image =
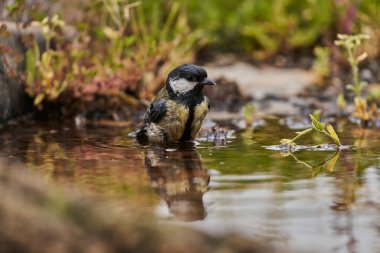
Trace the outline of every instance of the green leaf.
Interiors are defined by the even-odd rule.
[[[125,37],[124,42],[124,47],[127,48],[134,44],[136,40],[136,37],[132,35]]]
[[[312,114],[318,122],[319,120],[320,122],[322,112],[319,108],[318,110],[314,110]]]
[[[26,52],[26,64],[27,80],[27,84],[30,85],[32,84],[36,73],[36,66],[37,58],[34,51],[30,49]]]
[[[347,105],[343,92],[342,92],[338,95],[337,100],[337,105],[340,110],[344,110],[345,109]]]
[[[346,34],[337,34],[337,38],[341,40],[344,40],[348,38],[350,36]]]
[[[346,87],[347,90],[355,91],[355,89],[354,85],[350,84],[346,85]]]
[[[319,122],[319,127],[320,131],[322,131],[326,128],[325,127],[326,124],[322,122]]]
[[[325,123],[322,123],[317,120],[311,113],[310,115],[309,115],[312,121],[312,125],[315,130],[319,131],[323,131],[325,126]]]
[[[368,87],[368,83],[364,81],[360,82],[360,88],[363,90],[367,85]]]
[[[368,57],[368,53],[364,52],[357,57],[357,61],[360,62],[364,60]]]
[[[42,54],[41,61],[43,65],[50,68],[51,67],[50,65],[52,57],[52,53],[51,55],[50,50],[47,51]]]
[[[60,86],[58,90],[59,95],[60,94],[65,90],[67,86],[67,82],[65,81],[63,81]]]
[[[309,114],[311,121],[312,119],[312,124],[316,126],[317,126],[319,122],[318,121],[311,113],[310,116]]]
[[[341,145],[339,138],[331,124],[328,124],[327,126],[327,130],[330,135],[330,136],[337,144]]]
[[[38,95],[37,94],[37,98],[36,96],[34,100],[34,105],[37,105],[41,104],[41,103],[45,97],[45,94],[41,93]]]
[[[358,34],[357,37],[362,40],[366,40],[370,39],[370,36],[367,34]]]

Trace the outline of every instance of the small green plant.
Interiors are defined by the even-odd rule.
[[[300,138],[314,131],[324,134],[336,144],[340,147],[342,145],[339,138],[331,124],[327,124],[322,122],[320,122],[320,111],[318,111],[313,113],[314,115],[310,114],[310,118],[312,122],[312,128],[309,128],[299,132],[296,132],[297,136],[296,136],[292,139],[283,139],[281,140],[281,144],[290,148],[294,147],[297,145],[295,141]]]
[[[336,101],[337,105],[338,108],[341,113],[344,111],[347,106],[347,103],[343,92],[339,93]]]
[[[312,69],[317,75],[317,76],[321,78],[321,83],[325,83],[322,81],[330,75],[330,63],[329,65],[330,59],[330,49],[326,47],[315,47],[314,50],[315,60],[313,64]]]
[[[188,17],[180,2],[174,1],[171,5],[167,5],[165,9],[167,13],[158,11],[162,8],[160,1],[154,1],[150,7],[153,8],[149,11],[143,8],[148,4],[143,1],[141,6],[133,9],[130,20],[131,26],[131,30],[135,37],[139,50],[133,52],[136,56],[134,57],[137,63],[144,68],[143,85],[140,90],[140,96],[146,99],[151,99],[151,95],[157,90],[157,86],[163,83],[166,77],[166,73],[177,65],[188,62],[193,62],[195,59],[195,52],[206,43],[206,36],[198,29],[191,29],[188,23]]]
[[[39,106],[44,99],[51,100],[55,100],[65,89],[68,83],[63,74],[63,70],[68,67],[68,63],[62,51],[55,51],[51,49],[51,41],[58,36],[57,35],[65,24],[56,14],[53,18],[46,18],[39,22],[34,22],[35,25],[40,27],[44,37],[46,52],[41,53],[36,40],[32,42],[32,48],[27,51],[26,58],[26,70],[27,92],[34,97],[34,105]]]
[[[353,83],[345,85],[347,89],[354,92],[355,96],[354,101],[355,107],[355,111],[353,116],[361,120],[361,121],[364,126],[377,117],[377,108],[375,104],[369,107],[367,97],[363,94],[366,87],[367,87],[367,83],[359,80],[359,63],[365,60],[369,55],[365,52],[359,53],[360,48],[365,40],[369,40],[369,36],[365,34],[352,35],[342,34],[338,34],[338,40],[335,41],[335,45],[343,47],[347,52],[348,56],[348,60],[351,66],[353,78]]]
[[[0,0],[0,20],[10,20],[15,22],[19,24],[22,22],[29,22],[35,20],[40,20],[47,15],[51,2],[46,1],[42,0],[28,0],[30,1],[22,0]]]
[[[358,50],[363,43],[363,41],[369,39],[369,36],[364,34],[353,35],[341,34],[337,34],[338,40],[335,41],[335,45],[339,46],[344,47],[348,54],[348,60],[351,66],[353,77],[353,84],[347,84],[346,88],[354,92],[357,97],[361,97],[363,93],[363,89],[367,86],[367,83],[359,80],[359,70],[358,66],[360,62],[364,61],[369,55],[365,52],[360,53],[362,54],[358,54]]]
[[[255,109],[252,103],[248,103],[243,106],[244,111],[244,115],[245,121],[247,126],[251,126],[254,120],[254,117]]]
[[[50,18],[45,18],[38,22],[32,22],[24,25],[37,26],[44,38],[45,46],[38,45],[36,38],[25,38],[28,50],[25,61],[26,65],[25,81],[28,94],[34,98],[35,105],[42,110],[52,108],[51,104],[55,104],[54,108],[69,117],[84,111],[123,111],[128,107],[132,108],[138,104],[138,99],[150,100],[157,89],[165,80],[167,72],[175,66],[187,62],[193,62],[196,50],[203,45],[204,38],[198,29],[190,29],[187,18],[179,2],[175,2],[167,6],[167,11],[156,8],[146,12],[142,9],[142,2],[134,2],[126,0],[97,0],[83,3],[82,9],[87,11],[76,25],[76,33],[74,37],[66,38],[66,32],[71,30],[57,14]]]

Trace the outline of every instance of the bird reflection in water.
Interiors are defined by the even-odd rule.
[[[160,147],[148,147],[145,153],[145,167],[150,178],[151,184],[154,189],[165,201],[171,213],[181,220],[188,221],[203,220],[206,216],[206,211],[203,202],[203,194],[208,191],[209,177],[203,164],[201,158],[194,145],[190,144],[182,145],[171,149]]]

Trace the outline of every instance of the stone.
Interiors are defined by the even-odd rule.
[[[209,104],[213,111],[219,111],[238,112],[242,106],[251,100],[251,98],[242,94],[236,82],[231,81],[224,78],[219,78],[214,80],[217,85],[215,86],[208,86],[204,88],[204,93],[209,99]]]
[[[44,40],[42,34],[38,28],[30,26],[26,28],[18,27],[15,23],[9,22],[0,22],[0,27],[6,27],[6,32],[0,33],[0,123],[4,123],[11,119],[24,114],[33,108],[32,99],[25,93],[25,84],[22,77],[25,70],[25,55],[27,50],[22,38],[24,36],[33,35],[36,39],[40,48],[41,52],[44,50]]]
[[[308,86],[317,82],[318,77],[310,71],[308,71],[301,69],[289,69],[269,67],[260,68],[244,62],[238,61],[231,64],[220,66],[221,65],[208,64],[206,67],[209,77],[213,79],[224,78],[237,83],[243,95],[252,97],[259,100],[264,98],[269,95],[288,98],[295,97]]]

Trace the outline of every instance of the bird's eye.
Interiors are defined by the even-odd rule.
[[[196,81],[195,77],[191,76],[187,76],[186,79],[191,82],[195,82]]]

